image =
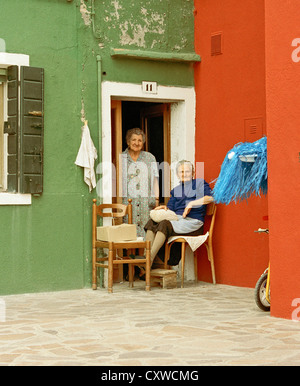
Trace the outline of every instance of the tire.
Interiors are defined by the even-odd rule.
[[[270,303],[267,301],[266,296],[266,288],[267,282],[268,272],[267,272],[262,275],[261,276],[257,282],[255,288],[255,294],[254,292],[255,297],[255,301],[257,305],[261,310],[266,311],[270,311]]]

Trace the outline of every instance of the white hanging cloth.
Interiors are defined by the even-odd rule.
[[[84,181],[89,187],[90,193],[96,186],[96,180],[94,168],[94,163],[97,158],[97,151],[95,147],[91,138],[89,129],[86,120],[82,130],[81,144],[80,146],[75,163],[77,165],[84,168]]]

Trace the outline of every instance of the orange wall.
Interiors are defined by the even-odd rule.
[[[292,0],[288,2],[280,0],[266,0],[266,88],[268,139],[269,204],[270,241],[271,283],[271,315],[290,319],[294,317],[300,320],[300,236],[299,232],[300,216],[300,100],[300,63],[299,42],[297,47],[292,47],[292,41],[296,38],[300,38],[299,17],[299,0]],[[292,52],[299,47],[295,55],[296,63],[292,58]],[[295,298],[295,304],[291,305]]]
[[[237,143],[249,139],[245,135],[245,126],[250,118],[258,118],[257,133],[249,136],[252,142],[266,134],[265,116],[266,102],[265,103],[264,5],[262,0],[245,0],[241,1],[231,0],[195,0],[195,50],[203,60],[195,66],[196,108],[196,162],[205,162],[205,178],[209,183],[218,177],[221,165],[227,152]],[[214,238],[214,248],[217,283],[250,287],[254,287],[259,277],[268,265],[268,235],[253,233],[259,227],[267,227],[268,223],[261,218],[268,215],[267,197],[251,197],[248,202],[218,206]],[[200,252],[198,276],[199,280],[212,281],[204,247]],[[221,31],[223,38],[223,54],[211,57],[211,34]]]

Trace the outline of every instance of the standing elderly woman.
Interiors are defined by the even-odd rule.
[[[206,205],[213,201],[212,192],[210,186],[204,179],[200,178],[194,179],[194,168],[192,162],[184,160],[177,163],[176,170],[177,176],[181,183],[171,190],[170,197],[167,206],[164,205],[156,207],[155,210],[165,209],[169,209],[175,212],[177,216],[177,220],[164,220],[158,223],[150,219],[145,226],[146,234],[146,240],[151,240],[151,264],[161,248],[169,237],[178,235],[195,236],[201,235],[203,232],[204,219],[206,212]]]
[[[137,225],[137,235],[143,237],[145,236],[144,226],[149,219],[149,212],[159,203],[159,185],[158,181],[159,175],[155,157],[150,153],[142,150],[145,142],[145,134],[140,128],[134,128],[127,131],[126,136],[126,140],[128,147],[122,154],[122,176],[123,198],[123,203],[128,204],[128,198],[132,198],[132,205],[133,223]]]

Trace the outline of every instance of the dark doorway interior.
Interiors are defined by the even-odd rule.
[[[147,108],[155,106],[161,105],[161,103],[155,103],[132,101],[122,101],[122,152],[127,148],[126,139],[126,132],[130,129],[136,127],[143,128],[143,112]],[[165,160],[164,147],[164,124],[163,115],[151,117],[151,124],[148,120],[148,130],[146,138],[146,142],[144,148],[155,156],[157,162],[160,164]],[[161,169],[159,169],[160,193],[160,202],[164,201],[163,200],[162,189],[162,182],[163,178]]]
[[[141,111],[146,107],[152,106],[158,104],[146,102],[128,101],[122,101],[122,151],[126,150],[127,145],[125,139],[127,130],[128,130],[135,127],[142,128],[141,115]]]

